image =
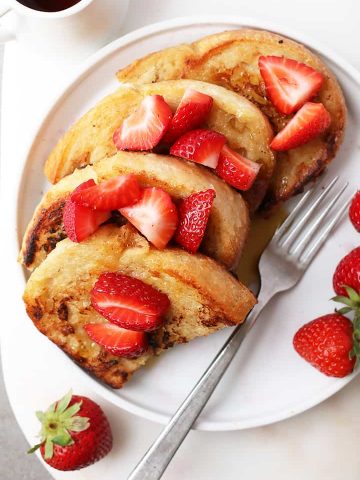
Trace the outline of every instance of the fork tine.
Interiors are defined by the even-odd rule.
[[[329,203],[324,207],[322,209],[318,214],[316,218],[311,225],[306,231],[299,241],[295,240],[289,250],[289,254],[294,254],[298,253],[308,244],[311,239],[313,233],[317,231],[319,226],[328,213],[336,203],[339,199],[348,186],[348,182],[347,181],[341,189]]]
[[[290,243],[293,239],[297,233],[304,225],[307,220],[311,215],[322,200],[329,192],[333,187],[337,181],[339,177],[337,175],[330,183],[316,198],[303,213],[298,220],[295,225],[292,225],[279,242],[279,246],[284,247]]]
[[[328,236],[340,220],[344,213],[348,208],[352,199],[348,199],[342,207],[338,211],[338,212],[332,219],[318,236],[311,246],[304,251],[301,255],[299,259],[300,262],[309,265],[315,256],[326,240]]]
[[[294,208],[289,214],[283,223],[279,226],[274,235],[274,237],[276,237],[280,238],[282,235],[290,225],[298,212],[311,194],[313,190],[309,190],[303,195]]]

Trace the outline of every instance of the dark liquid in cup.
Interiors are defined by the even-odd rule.
[[[49,12],[54,12],[61,11],[67,9],[80,2],[80,0],[18,0],[18,2],[29,8],[40,11]]]

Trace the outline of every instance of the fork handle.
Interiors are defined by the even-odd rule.
[[[190,393],[181,405],[162,432],[129,476],[127,480],[157,480],[161,478],[169,463],[190,430],[193,424],[205,406],[229,365],[249,330],[250,330],[265,304],[259,301],[247,317],[246,322],[236,328]]]

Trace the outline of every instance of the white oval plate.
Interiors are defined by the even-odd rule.
[[[209,403],[196,423],[195,428],[206,430],[232,430],[258,426],[284,419],[308,409],[332,395],[350,381],[355,375],[340,380],[326,377],[303,361],[293,350],[292,339],[295,332],[302,324],[322,314],[332,311],[333,305],[327,300],[333,295],[331,283],[332,274],[339,259],[360,241],[349,222],[344,221],[330,239],[297,287],[274,300],[266,309],[233,362]],[[229,29],[248,27],[262,28],[279,32],[306,44],[319,53],[336,74],[344,90],[349,108],[349,119],[345,141],[339,154],[321,181],[325,182],[336,173],[350,182],[352,191],[360,186],[358,161],[360,138],[360,76],[356,70],[326,50],[292,32],[256,21],[224,17],[194,17],[164,22],[140,29],[115,41],[91,57],[53,105],[39,130],[28,155],[19,192],[18,213],[19,241],[23,234],[27,223],[47,184],[42,173],[43,162],[61,134],[99,99],[117,87],[115,73],[117,69],[150,52],[185,41],[190,42],[205,35]],[[229,329],[206,338],[201,338],[167,352],[137,373],[125,388],[116,392],[101,384],[85,372],[83,374],[96,392],[120,407],[140,416],[163,423],[167,422],[195,383],[230,333]],[[56,364],[68,369],[78,368],[58,349]],[[42,338],[35,343],[40,350],[47,339]],[[24,315],[20,322],[29,321]],[[49,365],[49,374],[55,366]]]

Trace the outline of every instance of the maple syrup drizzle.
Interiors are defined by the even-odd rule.
[[[279,207],[269,218],[265,218],[259,214],[255,214],[251,221],[250,232],[240,261],[236,271],[239,280],[248,287],[258,283],[259,278],[258,267],[259,261],[262,253],[271,239],[277,228],[284,221],[288,214],[288,213],[283,207]]]

